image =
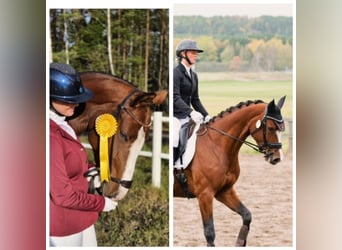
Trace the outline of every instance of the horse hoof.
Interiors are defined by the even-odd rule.
[[[213,243],[207,243],[207,247],[215,247],[215,244]]]
[[[245,247],[247,242],[246,240],[238,239],[235,246],[238,247]]]

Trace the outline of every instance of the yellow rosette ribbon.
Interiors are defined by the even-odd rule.
[[[106,181],[108,182],[110,177],[109,161],[109,157],[108,138],[113,136],[117,131],[117,122],[114,116],[110,114],[102,114],[96,118],[95,125],[95,127],[96,131],[100,137],[100,174],[101,182]]]

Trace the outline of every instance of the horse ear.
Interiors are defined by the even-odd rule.
[[[153,104],[158,105],[162,104],[165,100],[168,94],[168,92],[164,90],[159,90],[161,91],[153,92],[148,92],[150,93],[143,92],[139,94],[139,95],[135,97],[131,104],[131,106],[136,107],[138,106],[151,105]]]
[[[273,110],[275,106],[275,100],[273,99],[267,106],[267,110]]]
[[[281,109],[285,101],[286,96],[284,96],[279,100],[277,105],[279,109]]]
[[[141,106],[150,105],[153,103],[153,99],[157,96],[156,95],[155,93],[148,93],[142,92],[133,99],[130,105],[133,107]]]
[[[154,104],[158,105],[162,104],[165,100],[168,94],[169,93],[165,90],[161,90],[156,92],[156,96],[154,97],[153,102]]]

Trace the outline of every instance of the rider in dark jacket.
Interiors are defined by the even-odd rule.
[[[177,149],[179,141],[179,133],[181,126],[190,120],[190,118],[197,123],[206,122],[210,120],[208,113],[202,104],[199,97],[198,84],[198,76],[190,67],[196,63],[198,54],[203,52],[194,40],[185,39],[179,43],[176,49],[176,53],[179,63],[174,69],[173,76],[173,99],[174,131],[174,138],[173,142],[174,152],[174,163],[178,155]]]

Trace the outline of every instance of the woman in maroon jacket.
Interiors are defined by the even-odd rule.
[[[65,120],[65,118],[73,115],[75,109],[80,103],[84,103],[92,98],[92,93],[82,85],[80,77],[73,67],[69,65],[60,63],[52,63],[50,66],[50,172],[50,245],[57,246],[97,246],[94,224],[96,222],[101,211],[110,211],[116,208],[117,203],[109,198],[98,195],[88,193],[88,182],[84,175],[92,165],[88,163],[86,151],[76,136],[74,131]]]

